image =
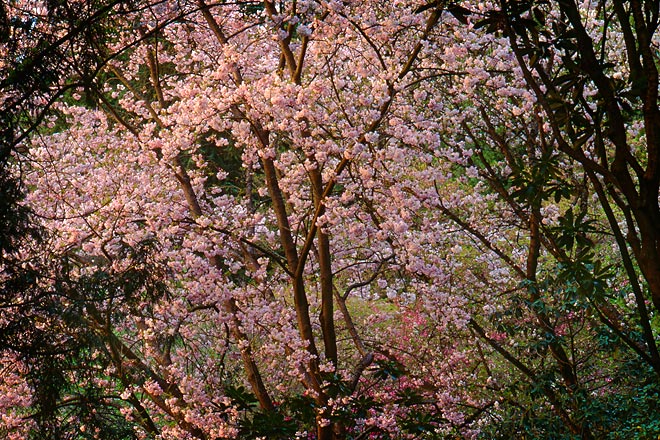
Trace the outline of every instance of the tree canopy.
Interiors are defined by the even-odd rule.
[[[0,5],[1,194],[0,228],[0,433],[12,439],[214,439],[653,438],[659,436],[660,355],[658,351],[660,292],[660,115],[658,107],[658,1],[501,1],[485,2],[273,1],[135,0],[55,1],[11,0]]]

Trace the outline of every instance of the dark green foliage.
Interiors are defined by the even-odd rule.
[[[122,258],[131,263],[123,273],[113,274],[101,270],[82,277],[73,276],[74,263],[67,257],[48,254],[43,233],[27,208],[21,204],[24,189],[19,174],[20,158],[10,156],[23,139],[39,127],[42,120],[50,111],[50,103],[59,96],[70,94],[73,88],[91,88],[91,80],[107,60],[102,48],[110,41],[115,30],[112,14],[118,14],[120,8],[131,8],[131,2],[122,0],[94,0],[82,2],[48,1],[45,9],[52,31],[44,24],[35,27],[37,17],[26,15],[9,18],[11,3],[0,2],[0,43],[4,43],[0,71],[0,311],[3,319],[0,328],[0,351],[17,355],[26,368],[26,379],[33,391],[33,404],[26,416],[35,420],[36,428],[30,437],[36,439],[134,439],[133,429],[119,410],[125,403],[116,395],[102,393],[95,380],[117,381],[104,372],[111,359],[107,348],[108,342],[98,330],[100,319],[112,325],[143,299],[155,299],[163,294],[162,275],[150,259],[155,243],[146,242],[124,247]]]
[[[230,398],[235,408],[240,411],[247,411],[256,408],[258,403],[256,397],[242,386],[227,385],[224,390],[226,396]]]
[[[250,439],[256,439],[265,437],[271,439],[282,440],[295,438],[295,435],[298,430],[298,425],[295,421],[278,411],[273,411],[269,412],[259,411],[254,414],[251,418],[247,418],[242,421],[240,428],[241,438]]]
[[[93,326],[94,314],[103,314],[109,323],[116,321],[142,299],[155,299],[163,294],[162,273],[150,259],[155,243],[147,241],[132,247],[125,247],[122,257],[131,263],[124,272],[112,275],[101,270],[74,280],[70,275],[72,267],[67,258],[60,259],[45,252],[42,243],[43,234],[26,207],[20,204],[23,194],[20,181],[9,174],[7,160],[0,163],[0,312],[3,318],[0,328],[0,350],[17,354],[27,369],[26,379],[33,390],[33,405],[28,416],[35,419],[37,430],[31,434],[34,439],[47,440],[99,438],[113,440],[134,438],[133,430],[119,410],[123,402],[115,395],[101,394],[101,390],[94,385],[94,380],[102,378],[113,381],[103,373],[110,360],[105,341]],[[84,432],[79,429],[82,424],[91,429]],[[28,250],[31,257],[27,260],[25,255]]]
[[[393,379],[393,380],[397,379],[405,374],[404,367],[398,362],[394,360],[376,360],[374,363],[375,367],[372,373],[375,378],[380,380]]]
[[[33,434],[34,439],[76,439],[97,438],[113,440],[134,438],[133,429],[118,410],[124,404],[117,394],[110,394],[95,385],[95,380],[102,379],[112,382],[118,381],[104,372],[112,360],[105,334],[97,328],[105,323],[111,327],[142,300],[154,301],[164,294],[163,274],[149,257],[153,251],[154,243],[146,242],[125,250],[124,258],[132,263],[123,272],[112,274],[100,270],[74,280],[69,277],[70,268],[66,260],[56,269],[51,287],[25,286],[19,293],[17,283],[12,286],[12,291],[4,290],[2,299],[5,306],[6,323],[0,328],[0,349],[10,349],[19,355],[27,367],[27,379],[33,390],[34,399],[31,416],[37,424],[37,429]],[[6,302],[13,296],[22,298],[22,303]],[[81,432],[80,425],[88,426],[90,431]]]
[[[555,154],[550,150],[545,150],[539,158],[527,158],[529,163],[519,160],[514,169],[511,181],[516,188],[510,195],[522,204],[536,205],[543,201],[552,200],[556,202],[570,197],[573,190],[569,184],[564,178],[564,173],[559,164],[559,156]]]
[[[440,421],[436,415],[430,413],[413,409],[401,423],[402,428],[406,433],[417,436],[415,438],[426,439],[440,439],[445,437],[435,433],[439,423],[445,421],[440,419]]]
[[[246,439],[266,438],[271,439],[315,438],[317,416],[320,410],[313,398],[307,395],[293,394],[276,403],[275,411],[267,412],[257,408],[256,398],[244,388],[229,386],[225,390],[226,395],[232,399],[233,405],[243,411],[240,426],[239,438]],[[325,373],[324,378],[324,390],[330,397],[339,401],[346,397],[345,403],[336,405],[330,414],[322,415],[342,431],[342,438],[384,440],[398,438],[372,425],[365,425],[364,420],[384,412],[384,404],[371,397],[368,392],[354,392],[346,380],[334,373]],[[405,433],[413,435],[416,439],[443,439],[448,437],[437,433],[438,426],[447,423],[434,403],[415,389],[403,387],[396,392],[396,397],[392,403],[407,410],[401,413],[398,423]],[[393,361],[380,361],[373,369],[372,373],[375,380],[387,382],[395,386],[403,373],[400,365]]]
[[[622,362],[615,376],[607,378],[608,386],[590,391],[580,391],[571,396],[566,395],[566,399],[572,399],[579,410],[579,418],[587,421],[596,438],[617,440],[630,439],[646,439],[657,438],[660,433],[660,411],[657,404],[659,389],[652,379],[652,373],[644,366],[633,361]],[[535,390],[547,384],[540,383],[527,388],[520,383],[502,393],[503,411],[499,412],[496,419],[485,427],[479,438],[486,439],[567,439],[578,440],[582,436],[573,434],[563,428],[563,423]],[[557,384],[551,376],[544,378],[550,384]]]
[[[571,251],[576,244],[580,249],[593,246],[593,241],[586,236],[597,231],[595,227],[596,220],[587,218],[587,212],[583,212],[577,215],[573,214],[573,209],[569,208],[564,215],[559,218],[559,225],[555,229],[557,237],[557,244],[568,251]]]
[[[92,0],[79,2],[61,1],[46,1],[45,18],[32,16],[27,13],[9,19],[10,4],[2,3],[0,10],[0,36],[3,49],[0,71],[0,92],[2,96],[0,103],[0,160],[6,160],[13,148],[39,127],[54,101],[74,89],[84,90],[89,105],[96,105],[96,96],[94,80],[109,58],[118,55],[106,53],[107,44],[115,39],[118,23],[117,19],[138,5],[133,0]]]

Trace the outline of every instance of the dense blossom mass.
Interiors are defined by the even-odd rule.
[[[32,267],[30,288],[21,292],[1,258],[0,433],[8,438],[194,439],[643,438],[660,434],[654,401],[660,391],[657,312],[660,303],[660,212],[658,208],[660,115],[658,111],[657,2],[485,2],[357,1],[207,2],[200,0],[53,2],[9,0],[0,17],[2,86],[0,100],[13,136],[6,170],[24,182],[27,206],[43,231],[22,247],[3,251]]]

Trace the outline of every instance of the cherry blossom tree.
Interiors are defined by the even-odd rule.
[[[415,113],[412,90],[419,79],[413,73],[426,55],[424,44],[439,23],[441,13],[414,14],[415,5],[376,5],[374,10],[338,4],[224,5],[220,8],[195,2],[158,5],[127,19],[135,30],[107,43],[106,53],[123,50],[89,89],[98,100],[98,108],[62,102],[52,118],[54,133],[35,137],[29,148],[34,188],[29,197],[56,235],[55,246],[81,278],[105,269],[119,275],[130,268],[126,252],[151,239],[160,243],[158,257],[169,269],[169,293],[156,302],[150,296],[140,305],[115,302],[90,309],[87,324],[107,345],[109,385],[124,389],[119,397],[130,404],[126,413],[140,432],[168,437],[230,437],[259,420],[285,416],[277,402],[299,395],[313,414],[297,431],[310,430],[319,439],[373,432],[399,434],[402,421],[415,406],[441,417],[433,429],[469,431],[449,378],[435,384],[421,371],[402,369],[406,347],[391,343],[387,328],[408,310],[415,310],[433,331],[426,337],[448,354],[435,371],[468,365],[462,353],[453,361],[453,345],[439,329],[464,328],[467,318],[461,298],[435,288],[446,276],[431,256],[417,256],[415,246],[429,246],[421,230],[410,229],[406,221],[418,202],[409,207],[397,177],[410,181],[409,167],[425,168],[433,156],[405,157],[402,137],[421,145],[435,139],[432,131],[422,126],[412,131],[402,123]],[[365,303],[382,295],[398,307],[371,305],[382,323],[365,335],[364,324],[355,321],[350,302]],[[245,419],[237,409],[237,393],[245,385],[260,407]],[[408,389],[425,394],[418,404],[400,407],[397,402]],[[420,190],[433,193],[433,168]],[[402,343],[417,329],[407,325]],[[393,177],[379,182],[373,175],[388,173]]]

